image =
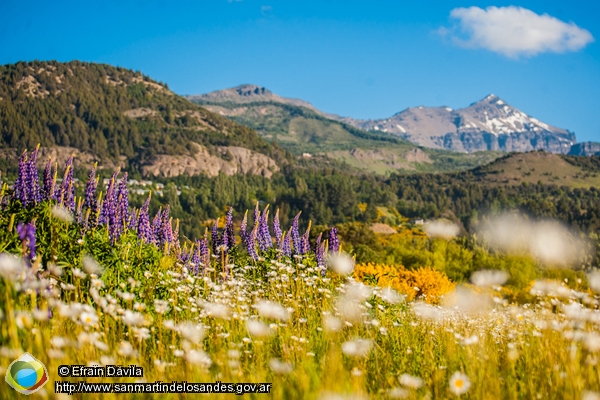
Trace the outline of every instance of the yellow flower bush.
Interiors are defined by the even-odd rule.
[[[436,270],[430,267],[422,267],[416,270],[409,270],[400,265],[399,266],[383,264],[366,263],[357,265],[354,272],[355,278],[366,283],[375,284],[382,287],[390,287],[407,296],[407,300],[412,300],[419,298],[430,303],[435,303],[439,302],[441,296],[453,290],[455,286],[444,273]]]

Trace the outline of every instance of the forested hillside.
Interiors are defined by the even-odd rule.
[[[214,146],[240,146],[266,155],[280,162],[285,158],[285,153],[275,145],[271,145],[258,137],[254,131],[195,105],[171,92],[166,84],[158,83],[138,72],[102,64],[86,63],[75,61],[67,63],[35,61],[0,66],[0,148],[33,149],[39,143],[43,147],[59,146],[70,147],[95,155],[100,160],[111,160],[115,163],[137,168],[151,162],[154,156],[160,154],[176,156],[189,153],[194,149],[189,143],[194,142],[207,147],[210,153]]]
[[[312,220],[324,225],[338,224],[350,221],[374,222],[379,221],[395,225],[399,221],[389,215],[403,216],[413,219],[446,217],[461,223],[467,229],[484,214],[509,209],[518,209],[534,216],[556,218],[584,231],[597,231],[600,227],[600,190],[597,186],[579,187],[559,186],[548,179],[537,183],[499,184],[487,181],[486,175],[481,169],[451,174],[398,174],[387,177],[364,174],[352,174],[337,168],[323,168],[288,166],[269,180],[263,177],[227,176],[212,178],[200,176],[191,177],[183,176],[168,180],[164,198],[153,198],[152,206],[157,210],[161,202],[170,202],[173,215],[189,223],[183,223],[183,231],[195,237],[205,228],[190,222],[217,217],[227,205],[232,205],[237,209],[251,208],[257,200],[280,208],[280,217],[285,224],[298,212],[302,211],[301,223]],[[581,175],[599,173],[598,158],[578,158],[559,156],[578,164]],[[524,154],[529,157],[537,157],[536,152]],[[386,208],[390,213],[383,215],[380,208]],[[181,193],[177,196],[177,187]]]

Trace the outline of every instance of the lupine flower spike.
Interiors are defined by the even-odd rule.
[[[149,213],[149,205],[151,198],[151,191],[139,212],[139,215],[137,223],[138,238],[143,241],[147,243],[151,243],[154,241],[154,237],[152,229],[150,224]]]
[[[279,209],[277,209],[273,220],[273,231],[275,235],[275,239],[277,244],[281,243],[282,236],[282,232],[279,219]]]
[[[339,251],[339,239],[337,235],[337,228],[333,227],[330,231],[329,238],[329,252],[334,253],[338,253]]]
[[[247,240],[247,234],[248,236],[247,229],[247,221],[248,211],[247,209],[245,213],[240,228],[240,236],[243,244],[246,244]]]
[[[38,144],[35,149],[32,153],[28,161],[28,176],[29,180],[28,184],[29,196],[30,204],[35,204],[41,201],[42,197],[40,191],[39,179],[38,175],[37,166],[37,157],[40,145]]]
[[[87,225],[92,227],[96,226],[97,222],[98,199],[96,195],[98,179],[97,181],[96,176],[97,163],[95,163],[92,169],[89,174],[85,192],[85,205],[88,211]],[[45,173],[45,182],[46,180],[46,171]],[[48,168],[48,164],[46,168]]]
[[[17,225],[16,230],[20,239],[23,243],[24,250],[27,249],[29,250],[29,260],[34,260],[36,256],[36,240],[35,233],[36,229],[34,224],[30,223],[24,224],[21,222]]]
[[[290,232],[288,232],[283,236],[282,240],[282,244],[281,249],[284,256],[290,257],[292,253],[291,248],[291,236]]]
[[[218,254],[221,252],[217,249],[220,245],[220,243],[218,235],[218,218],[217,218],[212,228],[211,233],[211,237],[213,254]]]
[[[226,216],[226,220],[224,236],[227,240],[227,249],[229,250],[234,247],[236,243],[233,225],[233,209],[231,206]]]
[[[301,212],[299,212],[294,218],[292,222],[292,225],[290,229],[290,234],[293,246],[294,253],[297,254],[299,253],[301,245],[300,241],[299,230],[298,223],[299,225],[299,219]]]
[[[128,180],[128,173],[125,171],[119,184],[117,195],[118,200],[117,211],[117,215],[122,224],[126,224],[129,219],[129,207],[128,188],[127,184]]]
[[[54,192],[54,184],[55,182],[52,171],[52,161],[49,157],[44,170],[43,181],[43,200],[48,200],[53,198]]]
[[[247,244],[246,245],[248,253],[250,256],[254,261],[258,260],[258,255],[255,247],[258,228],[259,227],[255,225],[254,229],[251,232],[248,236]]]
[[[257,235],[258,235],[258,240],[261,251],[265,251],[271,247],[272,247],[272,241],[268,226],[268,215],[269,213],[268,208],[268,204],[264,210],[262,216],[260,217]]]
[[[311,225],[311,221],[309,221],[309,224],[307,229],[303,236],[301,237],[300,244],[300,250],[299,254],[305,254],[309,252],[310,250],[309,236]]]
[[[73,155],[66,161],[65,170],[62,183],[61,181],[59,200],[59,204],[73,212],[75,211],[75,190],[73,178]]]

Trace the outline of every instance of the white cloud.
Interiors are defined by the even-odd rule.
[[[566,23],[547,14],[538,15],[533,11],[517,6],[499,7],[489,6],[485,10],[478,7],[456,8],[451,11],[450,17],[456,21],[456,25],[450,29],[443,27],[438,31],[441,35],[450,37],[456,44],[471,48],[483,48],[513,58],[521,56],[532,56],[540,53],[549,52],[560,53],[579,50],[595,40],[590,32],[577,26],[572,22]]]

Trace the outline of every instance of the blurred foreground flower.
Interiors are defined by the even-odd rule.
[[[473,284],[477,286],[483,287],[500,286],[504,284],[509,279],[509,275],[506,271],[496,270],[482,270],[473,273],[470,279]]]
[[[600,271],[596,270],[596,271],[590,273],[588,276],[589,287],[594,291],[597,293],[600,293]]]
[[[355,339],[355,340],[344,342],[342,345],[342,352],[346,355],[350,357],[363,357],[367,355],[370,351],[373,345],[372,340],[368,339]]]
[[[527,252],[544,264],[556,266],[568,266],[586,253],[584,243],[569,229],[557,221],[545,220],[531,221],[525,216],[515,213],[507,213],[492,217],[477,227],[478,234],[491,248],[513,253]]]
[[[327,264],[329,268],[339,275],[346,276],[352,273],[354,269],[354,259],[346,254],[342,253],[334,253],[329,256],[327,260]]]
[[[293,371],[293,367],[291,363],[287,362],[284,362],[278,359],[271,359],[269,362],[269,366],[273,373],[283,375],[291,373]]]
[[[468,376],[461,372],[457,371],[452,376],[449,383],[451,392],[458,396],[463,394],[469,391],[471,384]]]
[[[256,304],[256,308],[260,316],[266,318],[276,319],[282,321],[287,321],[289,318],[289,313],[284,307],[277,303],[265,300],[261,300]]]
[[[423,385],[423,381],[421,378],[413,376],[409,374],[403,374],[399,377],[399,381],[401,385],[414,389],[418,389],[422,387]]]
[[[426,223],[423,228],[427,234],[431,237],[441,238],[446,239],[450,239],[456,236],[460,233],[460,227],[450,221],[441,219],[439,220],[431,221]]]
[[[64,207],[59,205],[55,205],[54,207],[53,205],[51,212],[53,217],[67,223],[71,223],[75,220],[72,214],[68,209]]]

